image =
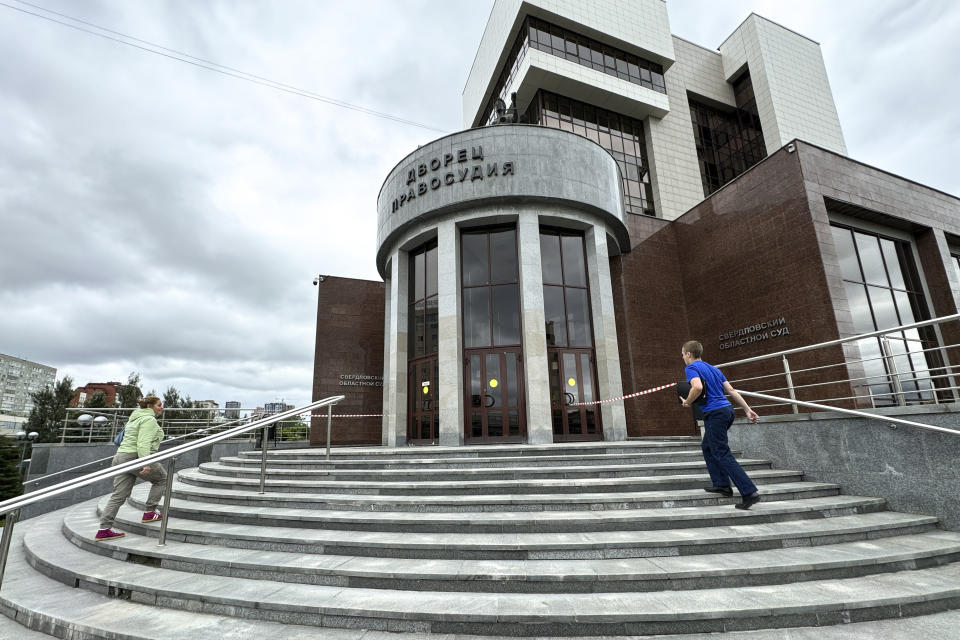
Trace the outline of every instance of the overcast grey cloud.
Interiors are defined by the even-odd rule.
[[[383,177],[406,153],[442,134],[264,87],[138,50],[0,5],[0,352],[50,364],[79,383],[124,378],[131,370],[143,373],[145,390],[173,385],[197,399],[240,400],[248,407],[281,398],[300,405],[310,399],[317,290],[309,284],[316,273],[374,279],[375,202]],[[370,3],[147,0],[138,2],[30,0],[34,4],[168,47],[323,95],[447,131],[461,128],[461,93],[493,1],[383,1]],[[752,10],[820,42],[851,157],[954,194],[960,194],[952,147],[960,132],[954,74],[960,55],[960,7],[947,0],[817,2],[668,0],[672,32],[709,48],[715,48]],[[14,7],[44,13],[16,0],[0,0]]]

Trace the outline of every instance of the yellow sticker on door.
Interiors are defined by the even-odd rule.
[[[576,385],[576,382],[574,378],[570,377],[572,378],[568,378],[567,382],[568,386],[573,387],[577,386]]]
[[[489,384],[490,388],[496,388],[499,384],[497,379],[490,379]]]

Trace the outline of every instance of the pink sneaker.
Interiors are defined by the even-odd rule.
[[[125,533],[115,531],[110,528],[99,529],[94,538],[96,540],[106,540],[118,538],[125,536]]]
[[[162,514],[158,510],[154,509],[155,510],[144,512],[143,514],[141,522],[146,523],[158,521],[162,519]]]

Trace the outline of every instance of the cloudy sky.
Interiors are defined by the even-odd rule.
[[[0,352],[54,366],[77,382],[123,380],[133,370],[144,376],[144,391],[174,386],[195,399],[239,400],[247,407],[281,399],[300,405],[310,400],[316,301],[312,278],[319,273],[375,280],[375,200],[382,181],[394,164],[417,146],[461,127],[461,93],[493,0],[375,0],[371,2],[212,0],[0,0]],[[954,145],[960,137],[956,80],[960,48],[960,5],[949,0],[868,0],[788,2],[668,0],[672,33],[713,49],[753,10],[820,42],[851,157],[960,196]],[[152,53],[32,15],[26,11],[174,56],[170,49],[309,92],[313,97],[292,94]],[[327,97],[426,126],[408,124],[329,104]]]

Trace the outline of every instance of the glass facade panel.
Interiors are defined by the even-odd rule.
[[[543,289],[544,295],[544,306],[546,329],[546,340],[548,346],[567,346],[566,316],[562,286],[554,286],[544,285]]]
[[[426,252],[425,265],[426,272],[425,291],[426,296],[433,296],[437,294],[438,290],[437,282],[438,274],[438,250],[436,246]]]
[[[490,289],[486,287],[463,289],[463,311],[464,347],[485,347],[490,346],[491,337],[490,326],[490,302],[489,297]]]
[[[864,285],[858,283],[848,282],[844,282],[848,301],[854,324],[854,331],[859,334],[873,332],[875,328],[871,314],[869,303]]]
[[[486,124],[492,124],[498,121],[499,116],[495,107],[498,98],[509,106],[510,100],[506,90],[511,86],[528,49],[532,47],[549,54],[601,72],[660,93],[666,93],[662,65],[627,52],[601,43],[585,36],[534,17],[527,17],[522,24],[495,85],[490,99],[486,106]]]
[[[592,338],[588,294],[586,289],[581,289],[566,287],[565,291],[566,297],[567,323],[569,338],[569,347],[592,347]]]
[[[492,286],[492,313],[493,345],[497,346],[506,345],[521,345],[519,302],[519,289],[517,284]]]
[[[437,276],[436,245],[434,241],[409,253],[409,279],[408,336],[408,357],[415,358],[437,354],[437,297],[436,286]],[[433,281],[432,291],[427,285]]]
[[[489,284],[489,259],[487,234],[463,234],[461,243],[462,261],[462,282],[464,287]]]
[[[860,233],[854,233],[864,279],[865,283],[889,287],[889,284],[877,237]]]
[[[426,299],[425,316],[425,330],[426,334],[425,347],[425,354],[433,354],[438,353],[438,297],[434,295]]]
[[[877,234],[834,224],[832,230],[856,333],[866,333],[912,323],[929,317],[909,243]],[[936,334],[928,328],[890,332],[883,337],[858,340],[874,404],[878,406],[933,401],[933,383],[929,377],[929,369],[942,366],[942,361],[934,348],[938,344]]]
[[[490,280],[492,284],[518,281],[518,270],[515,232],[513,229],[490,234],[490,254],[491,276]]]
[[[845,228],[831,227],[841,272],[846,278],[846,274],[859,273],[859,268],[856,250],[853,239],[852,231]]]
[[[761,160],[766,157],[766,150],[749,73],[745,72],[733,83],[737,105],[735,109],[723,110],[693,97],[688,98],[704,193],[708,196]]]
[[[582,237],[566,236],[562,236],[563,258],[563,264],[564,284],[569,285],[587,287],[586,272],[583,241]]]
[[[548,284],[563,284],[563,276],[561,262],[560,239],[560,235],[550,235],[540,234],[541,260],[543,283]]]
[[[619,165],[623,180],[624,210],[628,213],[648,215],[655,215],[649,172],[645,171],[648,166],[643,122],[623,115],[546,91],[539,90],[530,104],[524,117],[531,123],[577,132],[595,141],[612,155]]]

